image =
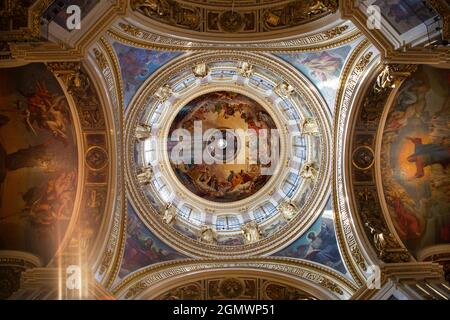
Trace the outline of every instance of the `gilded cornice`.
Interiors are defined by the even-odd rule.
[[[367,270],[367,264],[361,250],[361,245],[358,240],[359,236],[352,225],[353,213],[347,209],[345,201],[346,197],[344,191],[344,168],[342,162],[344,148],[342,139],[345,139],[344,128],[347,115],[350,111],[351,97],[354,93],[365,72],[367,67],[374,55],[374,51],[368,51],[370,44],[367,40],[363,40],[356,48],[347,62],[341,75],[340,83],[336,98],[336,104],[334,131],[334,149],[332,161],[335,165],[333,167],[333,199],[336,217],[335,221],[337,233],[337,239],[342,251],[342,255],[344,260],[356,282],[361,286],[363,279],[360,269],[364,272]]]
[[[127,218],[126,213],[125,177],[123,161],[124,157],[124,135],[123,131],[125,127],[123,112],[123,90],[118,60],[112,48],[106,38],[102,37],[97,45],[93,47],[92,51],[97,65],[96,67],[100,72],[106,85],[109,96],[113,109],[115,125],[117,158],[116,160],[118,173],[117,180],[117,195],[115,207],[112,213],[112,225],[107,236],[107,243],[100,261],[101,261],[97,271],[106,287],[110,287],[119,271],[125,244]]]
[[[142,16],[146,25],[159,24],[170,32],[172,28],[187,36],[194,37],[198,34],[205,34],[225,36],[231,34],[246,35],[248,39],[280,31],[284,32],[297,26],[309,24],[319,19],[336,12],[338,8],[338,0],[291,1],[270,3],[271,2],[242,5],[236,5],[224,2],[212,5],[207,3],[189,2],[178,0],[130,0],[130,9],[136,14]]]
[[[323,50],[338,47],[353,41],[361,36],[360,32],[348,23],[337,26],[326,31],[308,36],[284,40],[264,41],[256,43],[236,43],[220,44],[213,42],[184,40],[143,30],[128,22],[119,21],[115,26],[108,31],[108,35],[114,39],[128,45],[149,49],[172,51],[180,50],[199,51],[212,50],[231,51],[254,51],[275,53],[290,52],[305,52]]]
[[[5,7],[0,12],[3,16],[7,17],[11,15],[22,15],[26,17],[28,21],[27,26],[23,28],[0,32],[0,41],[7,41],[17,42],[26,41],[40,41],[41,24],[41,17],[45,11],[50,5],[54,1],[50,0],[39,0],[30,7],[28,9],[21,6],[21,1],[11,1],[5,2]]]
[[[234,258],[217,260],[213,259],[189,260],[182,260],[160,263],[140,270],[128,276],[119,283],[113,288],[113,292],[118,298],[131,299],[141,294],[147,290],[151,290],[152,286],[174,277],[187,276],[193,272],[197,273],[231,269],[247,270],[257,270],[261,272],[281,273],[299,279],[299,283],[303,281],[318,286],[327,291],[339,299],[349,298],[357,289],[348,279],[331,269],[314,263],[301,260],[282,258],[257,258],[249,259],[243,258],[239,259]]]

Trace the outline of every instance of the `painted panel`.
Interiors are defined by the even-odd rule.
[[[438,244],[450,243],[450,173],[448,169],[450,161],[450,71],[423,66],[414,76],[403,84],[389,113],[384,130],[381,154],[381,162],[382,178],[385,197],[392,220],[399,236],[409,249],[416,252],[426,247]]]
[[[58,83],[44,64],[31,64],[26,66],[12,69],[0,69],[0,139],[0,250],[16,250],[29,252],[39,256],[45,264],[53,255],[65,233],[72,214],[76,190],[77,174],[77,147],[73,121],[67,101]]]

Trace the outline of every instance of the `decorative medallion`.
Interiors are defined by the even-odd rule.
[[[352,160],[353,166],[360,170],[367,170],[371,168],[373,166],[374,162],[374,153],[372,149],[368,146],[358,146],[353,152]]]
[[[95,170],[101,170],[107,166],[108,162],[108,155],[106,151],[102,148],[97,146],[94,146],[89,149],[86,154],[86,162],[90,169]]]

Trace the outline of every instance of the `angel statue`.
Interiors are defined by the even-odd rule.
[[[238,74],[245,78],[250,78],[253,73],[253,66],[247,62],[242,62],[241,66],[238,69]]]
[[[164,213],[163,218],[162,218],[164,222],[170,225],[171,224],[175,221],[176,217],[176,209],[171,202],[166,207]]]
[[[297,214],[298,210],[297,206],[294,203],[285,201],[281,203],[278,208],[282,216],[288,221],[295,217],[296,213]]]
[[[314,163],[312,162],[308,162],[304,164],[300,172],[300,175],[303,179],[312,181],[316,180],[318,175],[318,171]]]
[[[192,71],[195,77],[199,78],[203,78],[207,76],[208,75],[210,71],[206,63],[202,63],[197,65],[192,68]]]
[[[199,239],[200,241],[208,244],[212,244],[216,243],[217,239],[217,234],[215,230],[210,226],[207,225],[203,225],[201,228],[200,237]]]
[[[141,173],[138,174],[137,177],[139,183],[143,185],[148,185],[151,181],[153,175],[153,171],[151,167],[145,167],[141,169]]]
[[[173,93],[173,91],[171,87],[167,84],[157,90],[154,95],[155,95],[158,100],[162,103],[168,100]]]
[[[147,124],[142,123],[137,125],[135,133],[135,138],[139,141],[143,141],[149,139],[151,135],[151,126]]]
[[[294,92],[294,87],[286,82],[281,82],[275,87],[274,92],[283,97],[290,97]]]
[[[261,239],[261,232],[258,225],[255,221],[250,221],[242,226],[241,228],[244,235],[244,239],[247,244],[255,242]]]
[[[313,118],[307,118],[303,121],[302,126],[301,134],[303,135],[320,136],[319,127],[316,120]]]

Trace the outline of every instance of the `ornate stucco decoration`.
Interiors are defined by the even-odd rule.
[[[273,280],[269,278],[249,276],[230,276],[226,277],[209,277],[199,280],[181,284],[162,293],[155,299],[166,300],[210,300],[233,299],[243,299],[250,300],[254,299],[261,300],[318,300],[314,295],[292,285]]]
[[[296,213],[297,215],[298,210],[297,206],[293,203],[289,202],[284,202],[279,205],[279,209],[281,213],[286,220],[290,220],[295,217]]]
[[[258,3],[240,6],[238,1],[233,7],[227,2],[212,5],[200,2],[190,2],[175,0],[132,0],[130,4],[132,9],[150,19],[175,28],[204,33],[216,34],[221,33],[232,33],[247,34],[266,33],[274,31],[283,30],[307,23],[337,11],[338,7],[338,1],[332,0],[299,1],[283,3],[273,3],[267,2],[263,5]]]
[[[246,243],[253,243],[258,241],[261,237],[261,232],[257,223],[253,221],[252,221],[243,225],[241,228],[244,235],[244,239]]]
[[[164,263],[143,269],[123,279],[113,290],[118,297],[124,299],[135,299],[141,297],[148,297],[152,294],[157,295],[163,293],[169,287],[175,287],[183,281],[190,281],[182,279],[192,279],[192,275],[196,274],[203,278],[231,275],[228,279],[237,277],[230,271],[238,269],[245,274],[246,270],[257,270],[260,277],[275,273],[279,275],[283,274],[287,276],[291,285],[300,286],[312,293],[326,299],[344,299],[357,289],[349,280],[328,268],[320,267],[315,264],[304,261],[296,261],[289,259],[257,258],[254,259],[234,259],[223,261],[211,260],[183,261]],[[225,291],[226,286],[222,286]]]
[[[355,201],[360,218],[378,256],[383,262],[407,262],[410,258],[408,252],[397,239],[394,231],[390,229],[380,204],[379,198],[380,192],[376,193],[375,169],[372,165],[373,157],[370,152],[358,152],[358,150],[375,150],[377,130],[379,130],[379,124],[383,110],[387,107],[389,97],[395,94],[401,83],[418,68],[414,65],[386,65],[369,87],[364,99],[356,121],[354,134],[353,151],[353,189],[355,193]]]
[[[345,24],[339,25],[323,32],[315,32],[313,29],[311,35],[299,37],[297,33],[288,39],[259,41],[254,43],[250,41],[243,42],[238,39],[233,42],[224,44],[220,44],[213,41],[187,40],[172,37],[165,32],[158,32],[154,30],[149,30],[138,27],[129,21],[120,21],[109,30],[111,36],[119,40],[150,48],[163,48],[167,50],[179,50],[183,49],[196,50],[206,50],[210,49],[217,50],[251,50],[271,52],[295,52],[312,51],[337,47],[350,42],[362,35],[359,32],[353,25]]]
[[[333,161],[334,165],[333,170],[333,181],[334,203],[336,218],[337,239],[342,249],[343,257],[346,262],[350,272],[353,276],[356,282],[361,283],[362,274],[367,271],[366,259],[363,255],[362,249],[361,238],[362,231],[359,231],[353,223],[353,213],[348,205],[348,201],[345,200],[348,195],[345,188],[345,173],[346,163],[345,159],[346,137],[346,123],[352,108],[355,93],[361,84],[361,80],[367,70],[369,64],[375,55],[367,41],[362,41],[357,47],[352,55],[349,59],[343,71],[336,101],[335,138],[335,147]]]

